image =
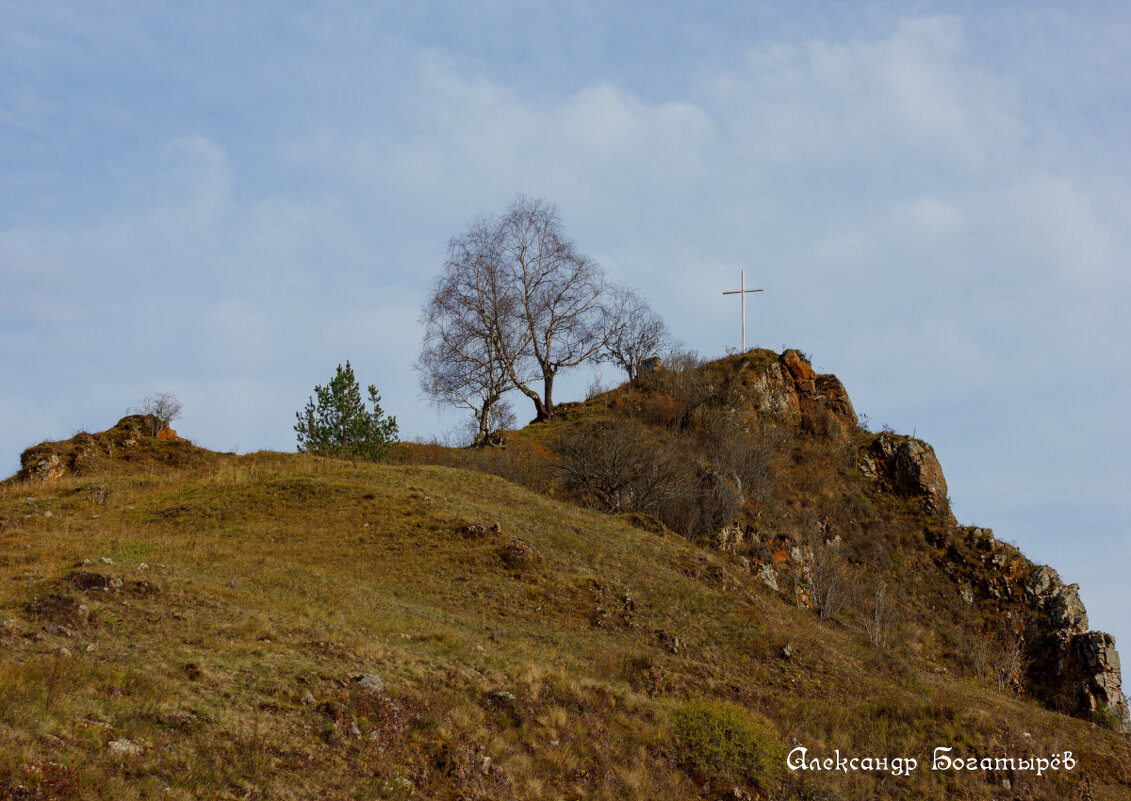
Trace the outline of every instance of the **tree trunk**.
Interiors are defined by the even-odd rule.
[[[552,416],[553,412],[553,408],[552,391],[553,387],[554,373],[547,371],[544,377],[544,401],[543,399],[544,413],[546,418]]]
[[[486,445],[489,433],[489,422],[490,404],[484,404],[478,414],[478,433],[472,445],[477,447]]]

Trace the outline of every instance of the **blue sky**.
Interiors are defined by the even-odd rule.
[[[199,444],[222,450],[294,449],[293,414],[340,361],[351,360],[362,383],[376,383],[407,437],[443,434],[458,422],[421,402],[412,368],[421,334],[416,318],[450,236],[477,215],[499,212],[517,192],[555,200],[575,241],[615,278],[643,288],[679,339],[710,357],[738,344],[738,302],[719,293],[736,287],[739,269],[766,291],[748,304],[749,344],[799,347],[844,381],[860,413],[931,442],[941,458],[960,521],[988,526],[1080,585],[1094,625],[1125,638],[1130,516],[1126,499],[1131,285],[1131,150],[1131,7],[1124,3],[405,3],[0,3],[0,473],[12,473],[27,444],[107,427],[146,393],[173,390],[186,404],[178,429]],[[555,394],[579,396],[591,375],[578,374]]]

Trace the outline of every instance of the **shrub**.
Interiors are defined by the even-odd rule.
[[[181,415],[183,406],[178,397],[172,393],[163,392],[145,397],[132,413],[146,417],[147,433],[151,436],[158,436],[162,429],[168,426]]]
[[[686,491],[682,461],[673,443],[654,441],[641,426],[627,421],[620,424],[596,424],[567,430],[556,443],[558,458],[556,467],[566,487],[586,503],[608,512],[656,512],[674,496]]]
[[[744,781],[767,790],[780,774],[784,763],[784,748],[775,731],[768,722],[743,707],[724,701],[709,699],[695,699],[681,706],[673,715],[673,729],[682,749],[681,764],[697,780],[716,782],[729,781]]]
[[[1115,732],[1120,731],[1120,722],[1118,716],[1105,704],[1101,703],[1098,707],[1091,712],[1090,718],[1091,722],[1104,729]]]

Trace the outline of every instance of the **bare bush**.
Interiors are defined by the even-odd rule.
[[[1019,689],[1027,662],[1024,636],[1020,633],[1003,630],[999,635],[987,634],[979,634],[972,637],[967,649],[967,658],[972,672],[979,678],[985,680],[994,685],[1000,690]]]
[[[781,445],[779,432],[761,425],[751,424],[743,425],[730,410],[708,417],[704,425],[704,442],[708,459],[718,473],[732,483],[737,492],[740,503],[765,500],[771,494],[774,484],[773,454]]]
[[[805,537],[805,541],[797,547],[793,576],[794,589],[799,603],[805,598],[823,620],[832,617],[841,611],[850,598],[850,586],[847,564],[840,550],[840,542],[828,541],[818,534]]]
[[[639,512],[656,513],[675,496],[687,492],[678,452],[670,443],[649,442],[644,427],[631,423],[599,424],[568,431],[557,441],[557,469],[567,488],[592,505],[609,512]]]
[[[859,612],[866,631],[873,646],[879,650],[883,650],[887,647],[892,627],[896,619],[896,607],[892,590],[886,582],[880,581],[874,585],[873,590],[864,607]]]
[[[181,416],[183,405],[176,395],[166,392],[161,392],[144,398],[132,412],[147,417],[150,428],[149,436],[156,436],[174,420]]]

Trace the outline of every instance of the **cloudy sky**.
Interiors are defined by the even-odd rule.
[[[845,382],[859,413],[933,443],[944,466],[959,520],[987,526],[1080,585],[1093,622],[1131,648],[1127,606],[1129,443],[1131,179],[1131,6],[1125,3],[607,2],[300,2],[0,2],[0,474],[16,472],[20,450],[36,442],[106,428],[147,393],[172,390],[186,405],[179,431],[209,449],[294,449],[294,413],[340,361],[351,360],[362,384],[376,383],[406,437],[442,435],[458,422],[420,402],[412,366],[421,336],[417,315],[450,237],[476,216],[501,211],[518,192],[556,201],[573,240],[617,278],[643,289],[679,338],[708,357],[739,344],[738,299],[722,297],[746,268],[748,284],[766,288],[748,304],[749,344],[799,347]],[[590,376],[578,375],[555,394],[579,396]]]

